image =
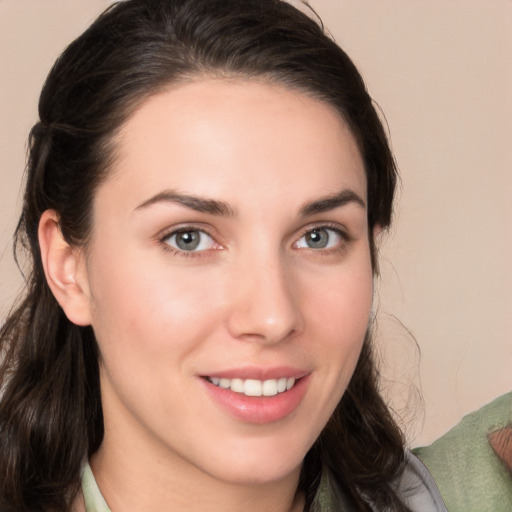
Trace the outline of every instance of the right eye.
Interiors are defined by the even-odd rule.
[[[296,242],[295,247],[299,249],[315,249],[319,250],[326,249],[333,249],[342,245],[344,240],[344,238],[340,230],[325,226],[319,226],[308,231]]]
[[[181,229],[171,233],[165,237],[162,241],[176,251],[187,252],[199,252],[214,248],[215,242],[212,237],[203,231],[196,229]]]

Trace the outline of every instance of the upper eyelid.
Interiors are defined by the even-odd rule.
[[[212,233],[212,229],[200,223],[182,223],[184,224],[177,225],[170,227],[165,228],[159,231],[155,237],[157,240],[163,241],[173,235],[188,231],[198,231],[203,233],[209,236],[216,241],[216,236]]]
[[[198,222],[185,222],[162,229],[156,234],[155,239],[162,243],[167,239],[173,235],[188,231],[196,230],[201,232],[212,238],[217,243],[224,245],[219,239],[221,238],[219,233],[211,226]],[[313,222],[295,231],[296,235],[293,235],[294,243],[304,236],[308,233],[317,229],[329,229],[335,231],[341,235],[345,240],[349,241],[354,238],[351,234],[349,229],[344,225],[337,222],[321,221]]]
[[[356,238],[349,234],[348,231],[337,223],[328,223],[324,222],[311,226],[312,225],[307,226],[300,231],[300,235],[295,237],[292,246],[293,249],[301,251],[313,251],[316,253],[330,253],[344,249],[353,242]],[[315,248],[309,247],[299,246],[300,242],[307,234],[317,230],[321,230],[324,229],[334,232],[340,239],[336,246]]]
[[[174,227],[167,230],[167,232],[164,230],[160,232],[161,234],[156,237],[158,245],[162,247],[164,251],[172,253],[177,256],[190,258],[195,257],[204,257],[211,251],[215,249],[223,248],[222,245],[217,242],[215,237],[210,234],[207,230],[189,225],[185,225],[181,227]],[[188,231],[197,231],[209,237],[214,245],[218,245],[218,247],[212,247],[196,250],[185,250],[175,246],[168,240],[182,233],[186,233]]]
[[[304,227],[300,231],[299,229],[300,238],[304,236],[308,233],[315,230],[322,229],[329,229],[335,231],[345,238],[350,240],[352,237],[348,228],[341,224],[334,222],[317,222]]]

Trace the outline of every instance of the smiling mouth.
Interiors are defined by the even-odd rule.
[[[263,381],[254,379],[242,379],[236,378],[232,379],[212,377],[206,377],[207,381],[216,386],[225,389],[229,389],[234,392],[252,397],[268,397],[283,393],[293,388],[297,380],[292,377],[284,377],[276,379],[271,379]]]

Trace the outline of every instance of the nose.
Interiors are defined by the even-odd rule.
[[[304,320],[296,291],[292,274],[277,258],[272,261],[255,261],[254,257],[250,264],[242,265],[230,289],[231,296],[228,323],[228,329],[231,335],[241,340],[254,341],[265,344],[276,344],[303,330]]]

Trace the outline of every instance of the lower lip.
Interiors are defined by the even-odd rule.
[[[201,379],[210,395],[220,406],[236,418],[244,422],[256,424],[264,424],[276,422],[284,419],[291,414],[300,404],[306,392],[309,381],[309,375],[297,380],[294,386],[289,390],[270,397],[263,396],[259,397],[252,397],[216,386],[203,378]]]

